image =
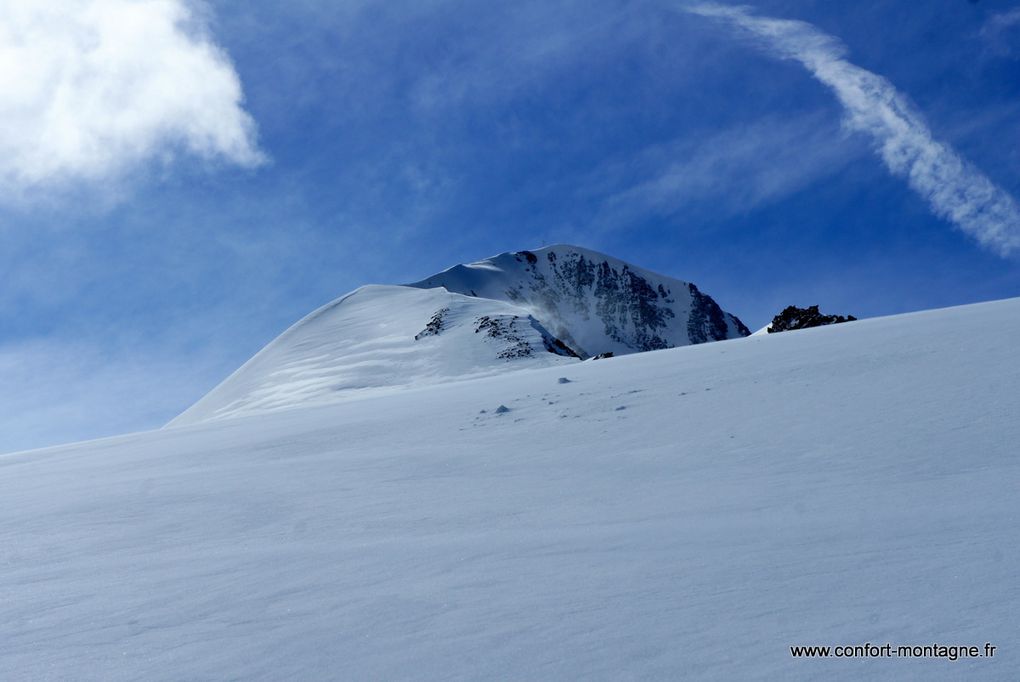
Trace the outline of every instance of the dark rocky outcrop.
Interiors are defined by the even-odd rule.
[[[774,333],[847,322],[858,319],[851,315],[846,316],[840,315],[827,315],[820,313],[818,305],[814,305],[804,308],[799,308],[795,306],[788,306],[778,315],[774,317],[768,329],[768,333]]]
[[[426,325],[425,328],[413,337],[416,341],[428,336],[438,335],[444,329],[445,323],[445,317],[449,311],[449,308],[442,308],[436,312]]]
[[[573,350],[559,339],[553,336],[531,316],[524,318],[517,316],[482,316],[476,320],[475,333],[481,333],[490,338],[504,341],[509,345],[498,353],[497,357],[508,360],[532,356],[535,350],[522,330],[521,325],[527,324],[541,335],[544,350],[551,353],[567,357],[579,357]]]
[[[715,301],[703,293],[693,284],[688,284],[691,297],[691,307],[689,315],[687,328],[689,337],[692,343],[702,343],[728,338],[728,327],[725,313]],[[736,317],[731,317],[741,336],[746,336],[750,334],[750,330]]]

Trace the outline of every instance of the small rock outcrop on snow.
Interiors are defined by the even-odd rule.
[[[767,333],[774,333],[847,322],[858,319],[851,315],[846,316],[838,315],[827,315],[820,313],[818,304],[804,308],[799,308],[795,306],[788,306],[780,314],[775,316],[767,329]]]
[[[449,308],[442,308],[433,315],[422,331],[416,334],[414,338],[416,341],[428,336],[438,335],[444,329],[444,316],[449,312]]]

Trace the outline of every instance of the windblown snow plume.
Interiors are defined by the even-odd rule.
[[[683,7],[686,11],[703,16],[723,19],[779,57],[799,61],[818,80],[831,88],[845,109],[847,127],[872,136],[884,162],[894,175],[906,178],[911,188],[927,200],[935,214],[950,221],[984,245],[1005,257],[1020,250],[1020,208],[1016,200],[956,153],[950,146],[934,139],[923,118],[889,81],[846,60],[846,48],[840,41],[805,22],[756,16],[743,7],[724,6],[712,3],[698,3]]]
[[[107,178],[148,159],[163,158],[179,150],[244,166],[257,165],[263,158],[257,147],[254,122],[242,107],[243,93],[238,77],[226,54],[212,42],[199,15],[192,11],[187,0],[6,0],[0,4],[0,181],[4,195],[65,180]]]

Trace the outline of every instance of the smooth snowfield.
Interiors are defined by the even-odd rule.
[[[726,680],[913,679],[1018,679],[1020,486],[1019,299],[1001,302],[727,341],[421,388],[339,404],[208,423],[0,457],[0,679],[713,679]],[[996,657],[967,660],[793,660],[790,645],[864,644],[996,644]]]

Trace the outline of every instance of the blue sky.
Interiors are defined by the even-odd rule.
[[[0,23],[0,65],[32,63],[22,81],[0,78],[0,153],[0,330],[0,452],[157,427],[188,406],[291,323],[319,305],[363,283],[401,283],[503,251],[566,242],[596,249],[693,283],[756,329],[787,304],[820,304],[825,311],[874,316],[1020,295],[1015,198],[1020,196],[1020,4],[1005,1],[759,2],[744,6],[598,0],[486,2],[374,0],[192,3],[119,0],[74,0],[81,21],[67,25],[17,0]],[[91,73],[69,77],[66,42],[88,51]],[[890,119],[872,120],[878,103],[891,101]]]

